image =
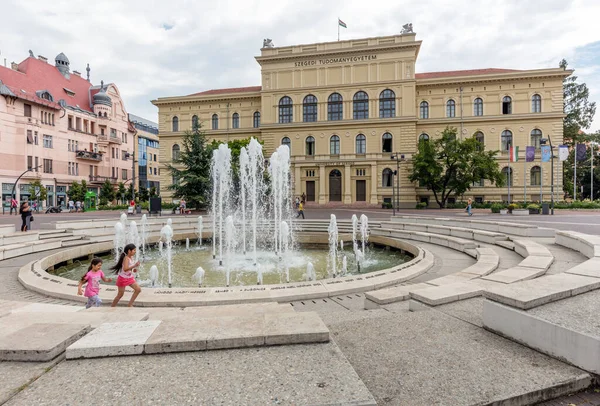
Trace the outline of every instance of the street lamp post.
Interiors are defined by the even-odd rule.
[[[23,176],[28,172],[36,170],[43,166],[44,165],[40,165],[34,168],[29,168],[26,170],[16,179],[14,184],[13,185],[12,193],[11,194],[12,198],[16,200],[16,193],[15,195],[16,190],[16,186],[18,182],[21,178]]]
[[[400,161],[404,161],[406,159],[405,158],[404,154],[400,154],[396,153],[397,154],[392,154],[391,159],[396,161],[396,164],[397,168],[395,174],[396,178],[395,195],[393,192],[393,199],[395,198],[395,201],[393,200],[393,215],[395,215],[396,207],[398,204],[399,206],[400,198],[399,200],[400,184],[399,185],[400,178],[399,165]]]

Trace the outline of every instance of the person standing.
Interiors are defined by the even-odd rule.
[[[14,214],[17,215],[18,213],[18,204],[15,198],[13,197],[11,198],[10,209],[10,215],[12,215],[14,209]]]
[[[299,218],[301,215],[303,219],[305,219],[304,212],[304,203],[305,202],[301,201],[298,206],[298,214],[296,218]]]
[[[21,231],[24,232],[29,230],[31,226],[30,222],[31,222],[32,213],[31,212],[31,208],[28,203],[29,202],[25,201],[21,205],[19,212],[21,214],[22,222]]]
[[[185,214],[186,208],[186,203],[183,197],[180,201],[180,214],[183,215]]]
[[[472,200],[470,197],[468,200],[468,204],[466,210],[468,214],[468,216],[472,216]]]

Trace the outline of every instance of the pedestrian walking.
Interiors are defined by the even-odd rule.
[[[304,202],[300,202],[298,206],[298,214],[296,218],[299,218],[301,215],[303,219],[305,219],[304,210]]]
[[[468,214],[468,216],[472,216],[472,200],[470,197],[468,200],[468,204],[466,210]]]
[[[101,307],[102,301],[99,297],[100,286],[99,281],[101,280],[105,282],[112,282],[112,278],[106,278],[102,270],[101,269],[103,261],[99,258],[93,258],[86,273],[82,277],[78,286],[78,295],[83,295],[88,298],[86,305],[86,309],[93,307]],[[86,284],[85,293],[83,291],[83,285]]]
[[[69,209],[69,213],[72,213],[75,207],[74,201],[73,200],[69,200],[68,205]]]
[[[10,210],[10,215],[12,215],[14,209],[14,214],[17,215],[18,213],[18,204],[17,200],[13,197],[12,199],[11,197]]]

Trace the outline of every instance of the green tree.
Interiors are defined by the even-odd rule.
[[[108,202],[112,202],[115,198],[115,193],[114,188],[111,182],[107,179],[102,185],[100,191],[100,204],[105,206]]]
[[[82,201],[82,187],[78,182],[74,181],[70,186],[67,192],[69,199],[75,202],[76,201]]]
[[[156,187],[152,186],[149,193],[150,197],[155,197],[157,196],[157,192]]]
[[[412,182],[417,182],[433,192],[435,200],[441,208],[445,208],[448,197],[452,195],[461,195],[471,188],[474,182],[478,182],[482,179],[489,180],[498,186],[503,186],[504,179],[495,158],[499,151],[484,151],[480,142],[473,137],[462,140],[457,139],[457,129],[448,127],[443,132],[441,138],[431,141],[423,141],[419,143],[418,152],[413,158],[413,167],[408,179]]]
[[[126,192],[126,188],[123,182],[119,182],[118,187],[118,198],[121,202],[122,205],[124,202],[124,196]]]
[[[206,205],[207,200],[211,186],[210,168],[212,155],[212,150],[211,145],[207,144],[205,133],[200,126],[192,131],[186,131],[183,136],[181,144],[179,157],[175,159],[170,163],[166,163],[166,168],[171,174],[175,182],[167,187],[173,191],[173,196],[177,198],[184,198],[188,203],[188,207],[194,206],[198,208]]]
[[[42,202],[46,200],[47,196],[47,191],[46,187],[42,184],[41,180],[37,179],[31,183],[29,187],[29,192],[32,197],[33,200],[37,200],[38,202]]]
[[[139,190],[139,195],[140,201],[145,202],[147,202],[149,199],[149,193],[147,188],[143,186],[141,186]]]
[[[566,77],[563,81],[563,100],[565,117],[563,123],[563,130],[565,141],[571,145],[578,142],[589,141],[588,136],[581,131],[587,129],[591,126],[596,110],[596,103],[589,101],[589,90],[586,84],[577,82],[578,77],[574,75]],[[567,69],[568,63],[564,58],[559,64],[560,68]]]

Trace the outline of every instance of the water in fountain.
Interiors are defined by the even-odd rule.
[[[343,251],[344,249],[344,241],[340,239],[340,251]]]
[[[189,238],[186,238],[186,250],[189,250],[190,246],[190,242]]]
[[[342,272],[341,270],[342,275],[346,275],[347,273],[347,259],[345,254],[342,259]]]
[[[358,218],[355,213],[352,216],[352,231],[353,251],[355,255],[355,257],[358,249],[357,239],[358,223]]]
[[[166,224],[172,227],[172,219],[170,218],[168,218]]]
[[[306,268],[306,280],[309,281],[315,281],[316,279],[316,273],[313,264],[310,262],[308,262]]]
[[[362,214],[360,218],[360,227],[362,246],[362,250],[363,258],[366,257],[366,253],[365,248],[366,248],[366,244],[368,241],[368,217],[364,214]]]
[[[150,268],[149,275],[153,288],[157,283],[159,274],[158,269],[156,265],[154,265]]]
[[[330,223],[328,227],[329,239],[329,245],[328,268],[328,272],[331,276],[335,277],[337,274],[337,258],[338,236],[338,230],[336,217],[333,213],[330,216]]]
[[[241,190],[240,197],[241,199],[240,206],[242,217],[242,246],[243,254],[246,255],[246,217],[247,211],[246,198],[249,188],[249,173],[250,169],[249,156],[245,147],[242,147],[240,153],[239,161],[240,167],[240,182]]]
[[[142,254],[145,255],[146,246],[148,237],[147,221],[148,222],[146,214],[145,213],[142,217],[141,222],[141,240]]]
[[[227,253],[226,270],[226,285],[229,286],[230,284],[230,276],[232,259],[232,251],[235,245],[235,228],[233,218],[230,214],[225,220],[225,227],[226,249]]]
[[[249,206],[248,208],[252,233],[251,248],[253,263],[258,268],[257,247],[257,243],[258,223],[263,217],[264,210],[261,209],[262,206],[261,201],[265,193],[264,180],[264,159],[261,144],[255,138],[251,138],[247,151],[248,155],[248,162],[247,171],[242,173],[242,177],[247,177],[247,183],[249,192]],[[262,274],[260,278],[260,283],[262,283]]]
[[[213,205],[212,209],[213,221],[213,258],[216,258],[216,243],[218,238],[219,255],[218,253],[219,264],[223,265],[223,231],[225,218],[230,215],[229,210],[231,198],[232,177],[231,164],[231,151],[226,144],[220,144],[218,148],[213,153],[211,168],[213,184]]]
[[[202,245],[203,226],[203,218],[202,216],[198,216],[197,230],[198,238],[198,245]]]
[[[164,243],[161,239],[161,241],[159,241],[158,245],[159,249],[159,253],[162,257],[163,251]]]
[[[203,268],[202,267],[198,267],[196,270],[196,271],[192,278],[197,283],[199,287],[201,287],[204,280],[205,272]]]
[[[134,244],[136,248],[135,258],[135,262],[137,262],[139,258],[139,253],[140,239],[138,230],[137,225],[135,221],[131,221],[130,223],[129,234],[129,243]]]
[[[121,222],[117,222],[114,227],[115,231],[114,242],[115,253],[115,257],[118,257],[123,250],[125,243],[126,239],[125,234],[125,230],[123,225]]]
[[[288,145],[280,145],[272,155],[269,161],[269,172],[271,177],[272,197],[272,205],[274,225],[274,248],[276,253],[280,253],[282,246],[281,223],[286,220],[291,221],[291,200],[289,179],[290,175],[290,153]]]
[[[163,251],[163,258],[167,261],[168,279],[168,284],[170,288],[172,285],[172,245],[173,231],[170,225],[167,224],[162,228],[160,233],[161,235],[161,239],[164,239],[164,245],[165,249]]]
[[[285,259],[285,255],[289,248],[289,226],[287,222],[283,221],[281,223],[281,243],[280,258],[284,259],[283,264],[285,271],[286,278],[286,282],[289,282],[289,263]]]

